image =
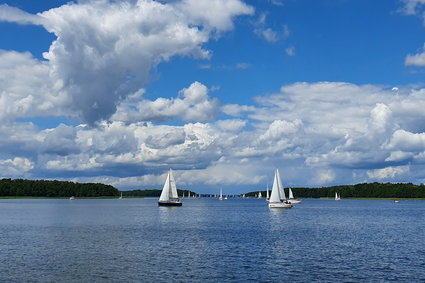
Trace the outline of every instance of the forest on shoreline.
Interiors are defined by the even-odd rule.
[[[118,189],[112,186],[99,183],[79,183],[66,181],[50,180],[35,180],[13,179],[0,179],[0,197],[69,197],[73,196],[78,197],[117,197],[121,194]],[[292,189],[293,193],[296,198],[333,198],[336,191],[343,198],[425,198],[425,184],[417,185],[410,183],[375,183],[364,183],[352,185],[345,185],[316,188],[297,187]],[[123,197],[159,197],[161,190],[127,190],[122,192]],[[178,195],[187,197],[188,193],[193,196],[196,192],[178,189]],[[248,197],[253,197],[260,192],[258,190],[244,194]],[[261,191],[263,197],[266,197],[266,190]],[[285,192],[288,197],[288,191],[285,187]]]
[[[112,186],[99,183],[77,183],[68,181],[48,180],[35,180],[13,179],[0,179],[0,197],[72,197],[70,196],[79,197],[115,197],[119,196],[119,190]]]
[[[425,184],[417,185],[410,183],[381,183],[375,182],[373,183],[363,183],[352,185],[344,185],[315,188],[305,188],[301,187],[295,188],[291,188],[296,199],[297,198],[334,198],[337,191],[341,198],[425,198]],[[253,196],[260,192],[249,192],[246,196]],[[285,193],[288,197],[288,191],[285,187]],[[266,190],[262,191],[262,195],[265,196]]]

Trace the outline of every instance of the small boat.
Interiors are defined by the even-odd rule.
[[[287,201],[284,192],[281,182],[278,169],[276,169],[275,172],[274,180],[272,189],[270,199],[268,204],[269,208],[291,208],[292,204]]]
[[[219,200],[223,200],[222,192],[222,188],[220,188],[220,191]]]
[[[166,180],[159,199],[158,201],[158,205],[161,206],[182,206],[182,203],[177,193],[176,183],[172,174],[172,170],[170,169],[169,169]]]
[[[263,193],[259,192],[258,197],[260,200],[262,198],[262,194]]]
[[[340,200],[340,194],[339,196],[337,192],[335,192],[335,200]]]
[[[292,204],[296,204],[301,203],[301,200],[297,199],[294,198],[293,193],[291,189],[291,188],[288,189],[289,193],[288,191],[289,199],[288,199]]]
[[[124,198],[122,196],[122,191],[121,194],[119,198],[120,199]]]
[[[399,201],[397,200],[392,201],[395,203],[399,203]]]
[[[73,200],[75,200],[75,198],[76,197],[72,196],[68,199]]]

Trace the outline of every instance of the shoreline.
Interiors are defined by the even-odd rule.
[[[32,196],[0,196],[0,199],[68,199],[71,197],[58,197]],[[119,199],[119,197],[103,196],[99,196],[101,197],[75,197],[76,201],[78,199]],[[135,198],[145,198],[136,196],[134,197],[122,197],[122,199]]]

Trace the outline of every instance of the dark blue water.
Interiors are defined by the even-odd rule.
[[[66,200],[0,200],[0,282],[247,282],[386,282],[390,281],[407,282],[425,282],[425,201],[401,201],[398,205],[386,200],[306,200],[290,209],[269,209],[264,200],[252,199],[232,199],[220,201],[216,199],[185,199],[182,207],[170,208],[157,206],[157,199],[132,199],[90,200],[78,199],[74,201]]]

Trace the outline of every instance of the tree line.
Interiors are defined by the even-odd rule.
[[[425,198],[425,184],[417,185],[410,183],[381,183],[376,182],[372,183],[364,183],[352,185],[344,185],[315,188],[303,188],[305,187],[291,188],[296,198],[323,198],[321,197],[333,198],[336,191],[343,198]],[[251,192],[250,195],[258,194],[258,192]],[[266,191],[261,192],[264,198]],[[286,196],[288,196],[288,191],[285,189]]]
[[[0,196],[57,197],[68,197],[72,196],[79,197],[118,197],[120,194],[119,190],[112,186],[98,183],[79,183],[67,181],[49,180],[0,179]],[[296,198],[319,198],[324,197],[333,198],[336,191],[343,198],[425,198],[425,184],[417,185],[410,183],[375,183],[364,183],[352,185],[345,185],[316,188],[296,187],[298,188],[291,188]],[[122,191],[123,197],[159,197],[162,190],[131,190],[129,191]],[[181,197],[183,193],[186,197],[189,191],[193,195],[192,191],[178,189],[178,195]],[[254,196],[258,191],[246,193],[246,196]],[[263,198],[266,196],[266,191],[262,191]],[[287,189],[285,189],[286,195],[288,195]]]
[[[119,195],[119,191],[114,186],[97,183],[79,183],[67,181],[49,180],[35,180],[13,179],[0,179],[0,196],[46,197],[69,197],[73,196],[78,197],[113,197]]]

